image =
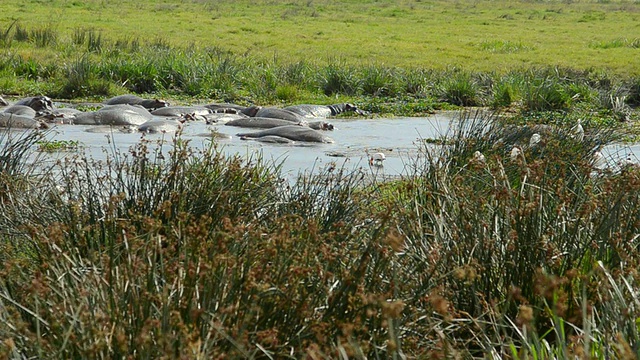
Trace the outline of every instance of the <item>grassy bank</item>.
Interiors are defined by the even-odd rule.
[[[596,68],[613,72],[617,75],[638,75],[639,4],[634,1],[494,1],[488,2],[458,1],[296,1],[190,1],[181,3],[158,0],[143,2],[124,0],[106,2],[95,0],[76,2],[65,0],[53,0],[46,3],[7,1],[0,5],[0,23],[7,27],[15,18],[26,29],[52,30],[56,35],[52,40],[63,43],[82,29],[92,29],[103,42],[130,41],[145,45],[159,42],[181,47],[214,47],[237,54],[255,55],[263,59],[277,57],[289,62],[305,59],[324,62],[334,57],[344,58],[351,64],[382,64],[410,68],[414,67],[443,69],[454,66],[476,71],[506,71],[524,67],[553,66],[583,69]],[[23,51],[39,59],[52,53],[44,49]]]
[[[212,100],[275,105],[304,102],[327,103],[352,100],[371,112],[401,115],[417,115],[455,106],[487,106],[522,109],[526,111],[576,111],[575,117],[588,117],[610,123],[635,117],[629,107],[640,103],[638,40],[632,36],[638,28],[637,4],[633,2],[467,2],[338,2],[273,2],[256,4],[243,2],[193,2],[177,4],[166,2],[86,2],[50,1],[45,7],[8,1],[1,5],[0,31],[0,94],[20,96],[43,93],[61,99],[89,98],[97,99],[128,92],[162,96],[184,102]]]
[[[24,161],[41,137],[36,133],[5,139],[2,154],[0,238],[2,268],[0,287],[0,353],[11,358],[195,357],[392,358],[456,357],[567,358],[582,356],[605,359],[634,356],[638,354],[637,260],[639,172],[636,167],[595,168],[591,159],[600,146],[616,140],[612,132],[589,131],[583,141],[576,140],[569,129],[560,129],[535,146],[528,146],[531,130],[500,125],[493,117],[466,116],[460,129],[449,137],[450,147],[436,148],[426,145],[408,173],[396,181],[372,185],[361,172],[348,173],[334,166],[291,184],[280,181],[277,168],[258,159],[225,158],[215,147],[193,151],[177,140],[162,160],[159,149],[144,142],[127,153],[113,153],[105,163],[78,156],[39,174]],[[522,155],[510,157],[511,145],[521,146]],[[484,160],[473,154],[482,151]]]

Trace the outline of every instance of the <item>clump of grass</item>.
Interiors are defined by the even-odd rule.
[[[447,102],[454,105],[463,106],[478,106],[481,102],[479,90],[479,86],[471,74],[463,71],[453,70],[447,74],[437,86],[437,93],[441,101]]]
[[[521,42],[516,42],[500,40],[493,40],[491,41],[486,41],[482,42],[479,46],[481,50],[492,53],[505,54],[519,53],[529,51],[533,49],[532,47],[525,44]]]
[[[105,96],[113,94],[112,85],[109,81],[99,78],[99,66],[92,61],[90,55],[85,55],[72,62],[67,64],[64,70],[66,75],[62,84],[60,84],[60,89],[56,96],[63,98],[83,97],[99,95]]]
[[[58,40],[58,34],[56,29],[51,25],[40,28],[32,29],[29,35],[29,39],[33,41],[37,47],[48,47],[55,46]]]
[[[29,41],[30,37],[29,31],[25,28],[19,23],[17,23],[15,27],[14,39],[21,42],[25,42]]]
[[[362,93],[369,96],[392,96],[396,94],[396,92],[394,80],[395,76],[392,70],[382,65],[368,65],[362,71]]]
[[[298,98],[299,90],[296,86],[292,85],[282,85],[276,87],[275,92],[275,98],[286,103],[290,103],[294,101]]]
[[[51,152],[68,151],[74,151],[79,150],[80,142],[76,140],[48,140],[46,141],[38,141],[37,143],[39,151],[53,153]]]
[[[11,22],[4,31],[0,32],[0,44],[4,47],[11,47],[12,40],[14,39],[14,35],[12,33],[13,28],[16,26],[17,20],[13,20],[15,21]]]
[[[319,78],[320,87],[326,96],[338,94],[349,95],[356,95],[360,88],[360,83],[356,76],[354,69],[341,63],[337,60],[333,60],[321,70],[320,69]]]
[[[531,72],[532,77],[530,81],[525,83],[522,90],[523,102],[525,109],[533,111],[548,111],[566,109],[570,104],[572,99],[561,78],[555,77],[536,71]]]

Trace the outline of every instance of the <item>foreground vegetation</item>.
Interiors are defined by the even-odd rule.
[[[0,282],[0,352],[4,357],[109,358],[212,358],[216,357],[371,358],[477,357],[546,358],[632,358],[638,355],[638,254],[640,171],[634,166],[599,167],[593,161],[596,150],[617,139],[611,131],[589,131],[581,142],[569,129],[560,128],[535,146],[528,145],[532,130],[501,125],[494,117],[467,115],[443,148],[425,145],[409,171],[396,181],[373,183],[363,170],[348,171],[336,165],[290,184],[279,179],[278,167],[258,159],[225,158],[214,146],[196,151],[178,137],[169,150],[143,143],[127,153],[114,153],[103,163],[77,155],[48,168],[30,166],[32,156],[47,156],[35,148],[48,134],[4,132],[0,157],[0,259],[3,264]],[[509,156],[513,144],[524,150],[520,156]]]

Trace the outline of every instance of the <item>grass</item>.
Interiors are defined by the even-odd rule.
[[[51,152],[68,151],[74,151],[79,149],[80,143],[78,140],[43,140],[36,143],[38,146],[38,150],[44,152],[53,153]]]
[[[466,357],[569,358],[582,353],[600,359],[637,355],[637,249],[633,244],[638,232],[638,171],[634,166],[595,170],[590,161],[595,151],[619,138],[613,131],[591,129],[580,142],[562,122],[536,146],[529,146],[530,128],[504,125],[487,113],[461,113],[459,124],[440,140],[448,146],[422,145],[411,170],[395,181],[373,184],[360,170],[350,171],[332,165],[292,183],[280,180],[279,166],[257,158],[224,157],[215,144],[197,151],[177,135],[173,142],[157,145],[144,141],[127,152],[112,152],[105,161],[96,161],[76,153],[47,171],[27,160],[41,138],[34,133],[5,140],[0,159],[2,188],[0,244],[3,266],[0,284],[0,353],[8,357],[245,357],[375,358],[453,356]],[[510,157],[512,146],[521,146],[522,156]]]
[[[555,1],[542,3],[521,1],[515,3],[503,1],[490,3],[437,1],[433,2],[402,2],[382,1],[363,4],[356,2],[279,2],[217,1],[213,7],[210,3],[197,1],[169,6],[160,0],[142,3],[125,0],[107,3],[93,0],[81,6],[61,1],[52,1],[29,9],[30,17],[23,16],[24,8],[19,2],[8,2],[2,5],[1,11],[6,29],[16,18],[24,29],[40,29],[43,23],[57,30],[58,39],[71,38],[78,29],[93,29],[103,43],[116,41],[126,35],[145,46],[162,38],[174,46],[219,46],[234,53],[254,55],[264,59],[276,54],[288,62],[306,59],[325,61],[332,56],[347,57],[350,63],[376,62],[405,67],[433,67],[441,69],[454,65],[476,71],[491,71],[497,67],[508,70],[524,65],[539,66],[551,65],[584,68],[605,66],[618,74],[636,74],[639,68],[634,49],[629,47],[620,48],[621,52],[613,54],[590,46],[594,42],[612,42],[623,34],[634,34],[636,3],[627,1],[598,2],[594,1],[567,2]],[[64,21],[52,22],[50,15],[64,17]],[[525,22],[526,30],[511,25]],[[295,34],[294,42],[276,39],[289,39],[289,34]],[[485,47],[487,51],[478,51],[478,44]],[[155,21],[146,21],[150,15]]]

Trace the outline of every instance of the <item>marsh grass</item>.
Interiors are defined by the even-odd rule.
[[[556,121],[554,128],[504,125],[496,113],[463,113],[439,145],[425,144],[403,177],[382,183],[372,180],[363,169],[350,170],[335,163],[292,181],[280,178],[278,165],[259,158],[225,157],[214,143],[199,150],[177,136],[157,144],[145,139],[127,152],[111,152],[105,161],[96,161],[77,153],[60,162],[52,172],[38,174],[37,186],[17,186],[15,180],[7,182],[0,221],[3,268],[0,278],[0,334],[5,340],[0,351],[10,357],[49,354],[64,357],[180,356],[281,357],[285,356],[330,358],[342,356],[376,358],[442,356],[527,358],[531,356],[568,358],[580,352],[603,359],[637,352],[637,250],[634,244],[638,232],[640,173],[632,166],[594,167],[593,154],[618,137],[612,132],[586,127],[585,139],[576,139],[567,121]],[[5,145],[3,163],[14,180],[37,168],[26,161],[39,136]],[[541,142],[530,146],[531,135],[537,132],[543,136]],[[517,157],[509,155],[516,145],[523,151]]]

